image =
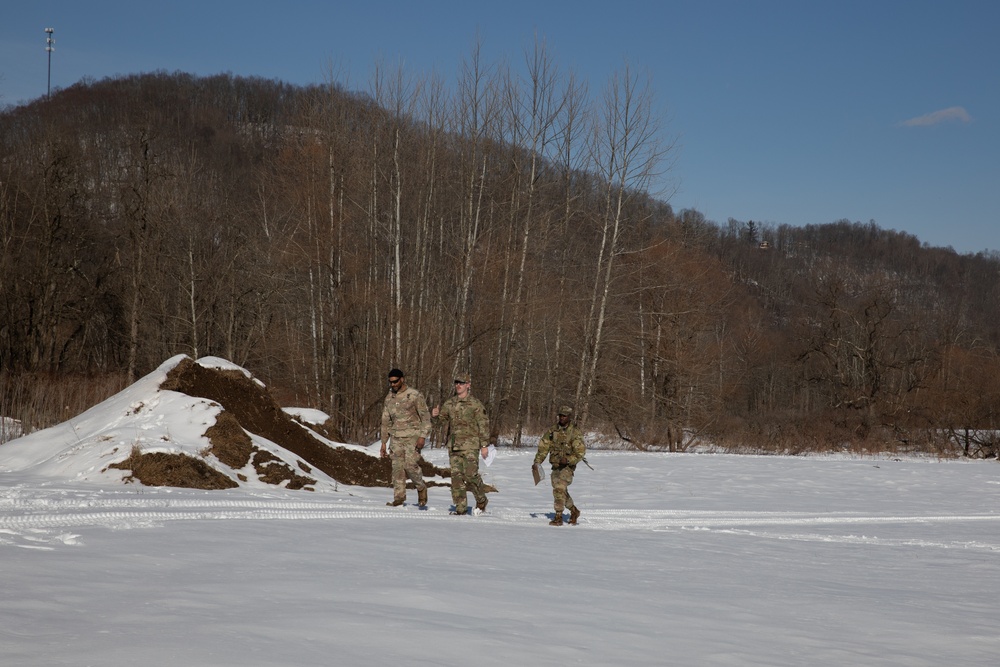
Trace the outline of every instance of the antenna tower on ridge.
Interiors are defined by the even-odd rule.
[[[48,55],[48,68],[47,91],[47,99],[50,95],[51,87],[51,69],[52,53],[55,49],[54,45],[55,41],[53,36],[54,28],[48,27],[43,30],[47,34],[46,43],[46,51]]]

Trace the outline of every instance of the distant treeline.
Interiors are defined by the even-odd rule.
[[[333,84],[301,87],[255,78],[157,73],[83,82],[0,115],[0,412],[37,429],[80,410],[58,387],[91,386],[80,397],[121,387],[178,353],[229,358],[264,380],[283,403],[324,409],[344,440],[366,442],[374,439],[387,369],[400,366],[433,403],[450,395],[454,373],[468,370],[499,434],[514,441],[552,421],[555,405],[573,403],[583,423],[640,448],[684,449],[697,438],[756,451],[794,452],[835,447],[943,449],[947,433],[1000,428],[1000,256],[926,247],[911,235],[849,220],[804,227],[731,220],[719,225],[693,210],[676,211],[648,191],[674,158],[648,83],[626,67],[596,94],[560,73],[544,51],[537,51],[522,76],[472,56],[454,85],[377,68],[364,95]]]

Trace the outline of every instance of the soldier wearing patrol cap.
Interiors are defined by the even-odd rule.
[[[455,507],[451,514],[461,516],[467,513],[468,491],[472,492],[476,501],[475,513],[482,513],[486,508],[488,502],[483,481],[479,473],[479,459],[487,457],[489,441],[489,421],[483,404],[470,393],[471,378],[468,374],[460,373],[454,378],[455,394],[449,398],[439,410],[438,405],[431,409],[432,420],[435,425],[444,424],[448,427],[447,441],[451,471],[451,485],[452,497]]]
[[[554,502],[554,519],[548,523],[554,526],[563,526],[563,507],[570,509],[569,524],[576,525],[581,512],[569,494],[568,487],[573,481],[576,466],[585,456],[585,447],[580,429],[570,422],[574,411],[571,407],[564,405],[558,409],[558,423],[548,430],[540,439],[537,452],[534,458],[533,468],[538,468],[547,456],[551,465],[551,480]]]

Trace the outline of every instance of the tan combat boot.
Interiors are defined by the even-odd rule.
[[[574,506],[571,510],[568,522],[571,525],[578,525],[578,519],[581,513],[578,507]]]
[[[425,508],[427,504],[428,500],[428,492],[426,487],[418,490],[418,506],[421,508]]]
[[[561,512],[556,514],[554,519],[549,522],[549,525],[554,526],[563,526],[563,517]]]

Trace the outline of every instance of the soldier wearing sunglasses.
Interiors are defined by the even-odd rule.
[[[404,373],[398,369],[391,369],[388,374],[389,391],[384,402],[381,423],[381,445],[380,454],[382,458],[391,458],[394,495],[388,506],[399,506],[405,502],[407,477],[413,482],[417,490],[419,507],[425,510],[428,498],[427,485],[423,479],[419,464],[422,449],[431,429],[431,418],[424,396],[417,390],[407,386]],[[387,452],[387,444],[391,439],[391,446]]]

